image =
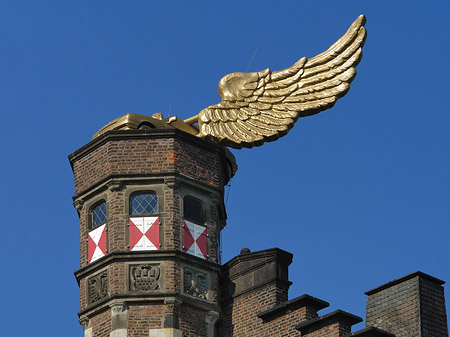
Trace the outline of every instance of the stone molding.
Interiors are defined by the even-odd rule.
[[[133,252],[126,251],[112,252],[103,257],[102,258],[87,265],[74,272],[74,274],[79,285],[80,280],[88,276],[94,272],[103,268],[112,263],[119,262],[138,262],[147,261],[153,263],[153,261],[157,261],[166,260],[170,261],[177,260],[215,272],[220,272],[220,265],[214,262],[200,259],[179,250],[160,250],[158,251],[139,251]]]
[[[183,335],[181,330],[172,328],[163,328],[161,329],[150,329],[149,332],[149,337],[182,337],[182,335]]]
[[[425,273],[418,271],[411,273],[402,277],[389,282],[370,290],[365,292],[364,294],[367,295],[372,295],[378,292],[393,286],[401,283],[418,276],[425,279],[429,280],[439,285],[441,285],[445,284],[445,281],[439,279]]]
[[[395,335],[386,331],[377,328],[372,326],[371,326],[364,329],[358,331],[351,334],[351,337],[395,337]]]

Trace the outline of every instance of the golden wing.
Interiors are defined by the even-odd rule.
[[[345,95],[356,74],[355,68],[362,56],[362,47],[366,38],[365,18],[362,14],[350,27],[346,33],[326,51],[310,59],[302,58],[289,68],[280,71],[272,72],[268,69],[259,72],[249,73],[233,73],[226,76],[219,81],[219,92],[223,102],[202,110],[198,115],[185,121],[190,124],[198,122],[199,130],[199,137],[209,139],[217,143],[235,148],[259,146],[266,142],[275,140],[286,134],[298,118],[311,115],[332,107],[337,99]]]

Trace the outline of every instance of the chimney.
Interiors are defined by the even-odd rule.
[[[445,282],[436,278],[421,272],[417,271],[371,290],[365,293],[368,297],[367,302],[366,327],[373,326],[395,334],[396,337],[448,337],[448,332],[446,311],[443,285]]]

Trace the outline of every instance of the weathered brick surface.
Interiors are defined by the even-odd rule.
[[[187,306],[180,307],[180,330],[183,331],[183,337],[206,337],[206,324],[205,320],[206,316],[206,312],[198,310],[192,308]]]
[[[131,305],[128,309],[128,322],[127,326],[128,332],[128,336],[139,337],[149,337],[149,329],[154,328],[161,328],[164,316],[165,310],[163,305]]]
[[[302,323],[295,327],[296,329],[301,332],[301,336],[314,337],[341,337],[348,336],[351,332],[351,326],[362,321],[360,317],[351,314],[341,310],[337,310],[330,313],[310,320]]]
[[[445,302],[444,289],[441,285],[426,278],[421,278],[420,283],[421,301],[420,305],[421,319],[421,327],[423,336],[444,337],[448,337],[448,331],[446,309]]]
[[[381,286],[365,293],[368,295],[367,301],[366,326],[374,326],[392,333],[399,337],[408,337],[412,336],[425,337],[448,337],[444,293],[442,285],[444,282],[420,272],[416,272]]]
[[[414,278],[393,286],[371,295],[367,299],[366,326],[374,326],[393,333],[400,337],[418,336],[420,330],[419,301],[419,283],[417,278]]]
[[[109,310],[98,314],[91,319],[90,320],[90,327],[92,327],[93,336],[98,337],[110,337],[111,327],[111,314]]]
[[[261,336],[261,332],[263,331],[263,321],[257,317],[257,313],[267,310],[280,303],[277,288],[275,284],[271,284],[259,289],[258,290],[238,297],[227,303],[223,306],[222,327],[222,333],[224,337],[229,337],[233,336],[237,337],[242,336],[242,337]]]
[[[318,317],[317,311],[325,308],[330,305],[326,302],[305,294],[296,298],[278,305],[271,309],[258,314],[258,317],[264,321],[262,335],[266,336],[299,336],[300,334],[296,327],[300,323],[312,320]]]
[[[305,337],[342,337],[347,336],[350,334],[351,330],[351,326],[337,322],[323,327],[312,332],[303,334],[300,336]]]
[[[296,325],[309,319],[312,319],[318,315],[313,313],[308,307],[304,307],[296,310],[292,312],[287,313],[269,322],[263,324],[263,327],[261,336],[284,336],[288,337],[295,336],[300,336],[300,334],[295,328]]]
[[[78,158],[79,153],[75,152],[70,158],[75,158],[72,163],[74,175],[76,195],[111,175],[130,174],[177,173],[218,188],[224,185],[225,180],[223,163],[220,157],[223,150],[219,147],[214,148],[206,144],[202,146],[185,140],[180,137],[150,137],[142,139],[135,139],[112,141],[107,142]]]

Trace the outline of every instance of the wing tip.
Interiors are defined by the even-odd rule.
[[[366,16],[364,14],[360,14],[356,20],[355,21],[356,23],[357,21],[359,25],[364,26],[366,24],[367,20]]]

